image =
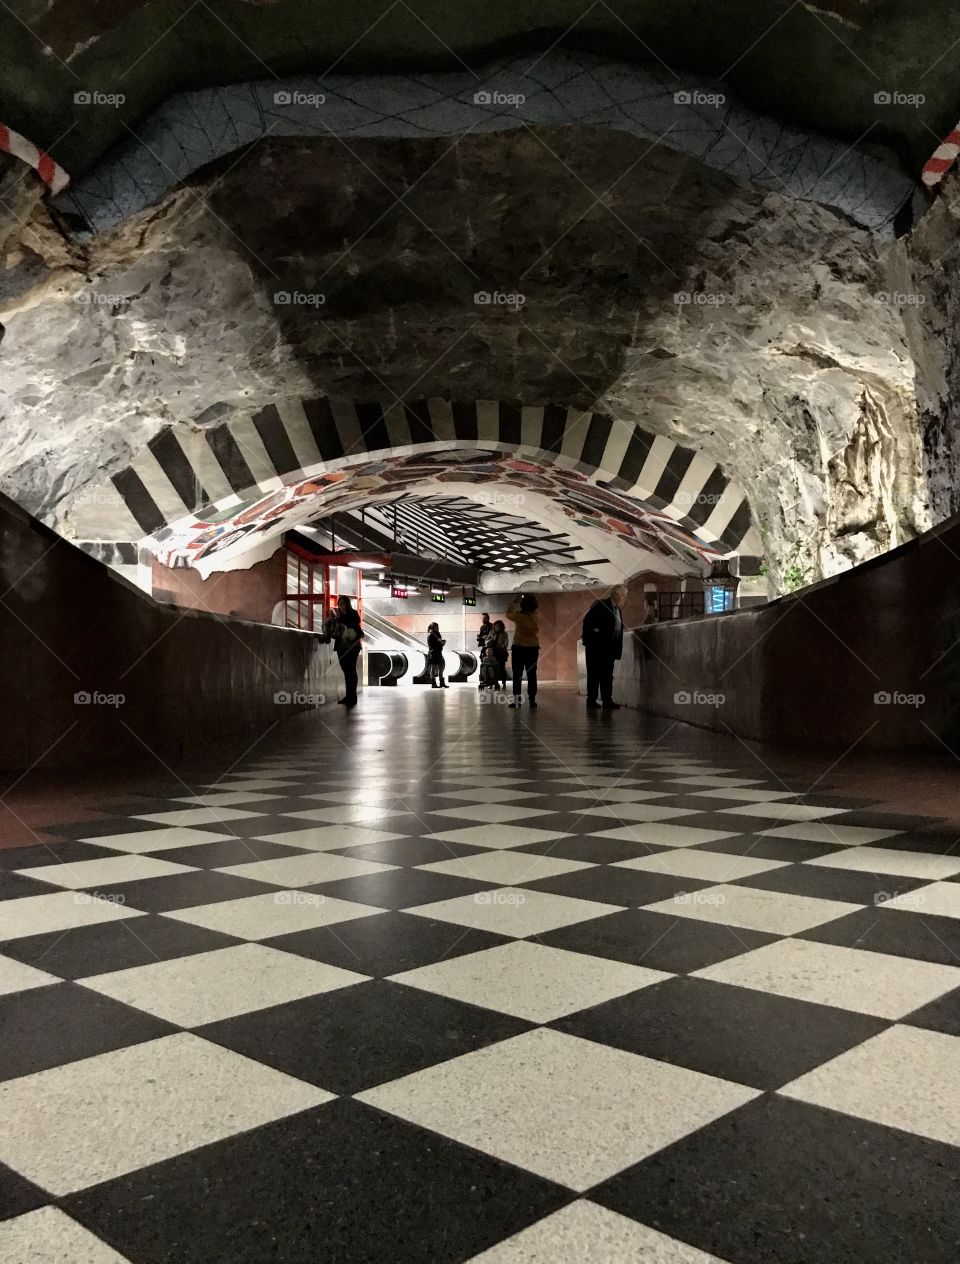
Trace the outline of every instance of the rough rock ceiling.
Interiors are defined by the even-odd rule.
[[[960,13],[952,0],[911,0],[910,4],[860,0],[620,0],[585,5],[582,0],[516,0],[495,6],[480,0],[416,0],[387,5],[379,0],[277,0],[271,4],[228,0],[199,4],[186,0],[12,0],[0,10],[0,42],[9,63],[0,85],[0,119],[54,154],[71,173],[80,174],[171,93],[210,85],[339,70],[349,73],[477,67],[494,55],[517,48],[545,49],[556,44],[667,67],[680,80],[688,71],[724,79],[750,106],[788,123],[858,143],[865,138],[894,147],[914,172],[960,116],[960,86],[949,50],[960,36]],[[123,101],[98,108],[74,108],[76,91],[123,94]],[[877,91],[925,96],[922,104],[876,105]]]

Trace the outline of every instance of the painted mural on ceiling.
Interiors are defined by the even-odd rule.
[[[278,534],[317,517],[356,508],[414,491],[417,485],[429,480],[474,484],[504,484],[549,496],[574,526],[600,529],[673,562],[678,562],[697,570],[724,553],[707,545],[675,519],[590,480],[584,474],[536,464],[507,453],[462,449],[384,458],[339,470],[326,472],[224,510],[185,517],[142,542],[165,566],[188,567],[216,556],[223,565],[269,535]]]

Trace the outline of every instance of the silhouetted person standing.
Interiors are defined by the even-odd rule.
[[[509,707],[519,707],[522,703],[522,683],[524,672],[526,672],[528,701],[531,708],[536,708],[537,683],[537,666],[539,654],[539,634],[537,613],[538,605],[536,597],[531,594],[525,594],[507,610],[506,615],[515,625],[511,654],[513,673],[513,698]]]
[[[359,615],[347,596],[339,596],[336,608],[326,622],[323,640],[328,642],[332,640],[344,678],[345,696],[337,701],[350,708],[357,704],[358,666],[363,632]]]
[[[622,655],[623,639],[623,623],[621,609],[624,596],[624,588],[617,586],[605,597],[594,602],[584,617],[582,628],[582,640],[585,650],[587,677],[587,709],[597,709],[602,703],[603,709],[619,709],[619,704],[613,701],[613,677],[615,665]]]
[[[428,625],[428,635],[427,639],[428,649],[427,659],[431,681],[431,688],[448,688],[444,679],[445,663],[443,652],[446,640],[441,636],[437,622]]]

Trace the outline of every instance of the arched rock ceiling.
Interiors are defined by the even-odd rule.
[[[81,495],[122,472],[170,428],[185,442],[234,413],[257,412],[281,399],[338,396],[351,400],[499,399],[601,412],[695,451],[746,491],[773,575],[796,562],[829,575],[924,528],[950,502],[956,412],[954,368],[935,340],[949,324],[957,236],[955,182],[910,238],[888,248],[832,210],[745,186],[673,152],[618,134],[568,127],[448,140],[266,141],[239,159],[233,157],[82,249],[63,241],[39,207],[8,242],[0,314],[4,326],[0,483],[27,507],[61,527]],[[475,294],[522,294],[523,304],[477,303]],[[914,307],[884,300],[891,293],[913,294]],[[277,294],[314,295],[309,304],[279,301]]]

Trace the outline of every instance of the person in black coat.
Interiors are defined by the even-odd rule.
[[[587,677],[587,709],[597,709],[602,703],[603,709],[619,709],[619,704],[613,701],[613,677],[615,665],[622,655],[623,639],[623,623],[621,608],[624,597],[624,588],[617,586],[605,597],[594,602],[584,617],[581,637],[585,650]]]
[[[441,636],[438,624],[434,622],[428,626],[428,653],[427,657],[432,688],[448,688],[444,678],[445,663],[443,649],[446,643],[445,639]]]
[[[359,614],[353,607],[349,597],[339,596],[336,610],[326,622],[323,640],[328,642],[332,640],[344,678],[345,696],[338,702],[351,708],[357,704],[358,662],[361,650],[361,642],[364,635]]]

